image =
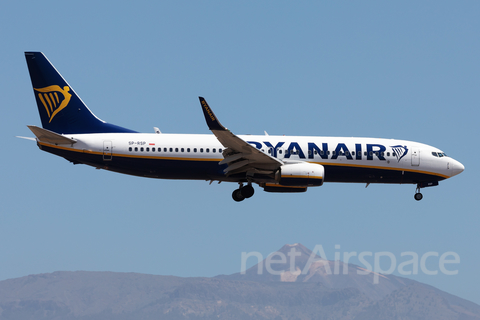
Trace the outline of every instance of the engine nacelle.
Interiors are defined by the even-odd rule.
[[[281,185],[286,186],[300,186],[304,187],[313,186],[320,186],[323,184],[324,176],[324,168],[322,165],[310,163],[297,163],[293,164],[289,164],[281,166],[275,177],[276,181]]]

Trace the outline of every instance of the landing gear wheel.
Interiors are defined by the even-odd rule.
[[[245,198],[249,198],[253,196],[255,191],[251,184],[248,185],[240,189],[241,195]]]
[[[242,195],[242,189],[237,189],[233,191],[232,196],[233,200],[235,200],[237,202],[243,201],[245,198],[246,197]]]
[[[418,192],[414,195],[415,200],[419,201],[422,200],[423,197],[422,193]]]

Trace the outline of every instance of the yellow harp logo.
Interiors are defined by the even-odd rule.
[[[57,85],[54,85],[38,89],[34,88],[34,90],[38,92],[38,96],[45,108],[47,112],[49,118],[49,122],[51,122],[55,115],[60,111],[65,108],[68,104],[72,95],[67,91],[70,91],[70,87],[66,86],[62,89]]]

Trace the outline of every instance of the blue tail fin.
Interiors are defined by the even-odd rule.
[[[94,115],[77,95],[73,89],[65,80],[50,62],[42,52],[25,52],[26,59],[42,124],[43,128],[58,133],[65,134],[101,133],[124,132],[136,132],[131,130],[104,122]]]

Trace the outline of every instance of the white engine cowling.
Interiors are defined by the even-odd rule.
[[[287,186],[320,186],[323,184],[324,176],[325,171],[323,166],[318,164],[308,163],[296,163],[294,164],[289,164],[281,166],[279,170],[276,175],[276,179],[280,185]]]

